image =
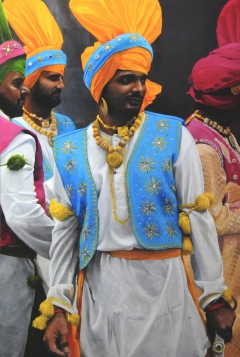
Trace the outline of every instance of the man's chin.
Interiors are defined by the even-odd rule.
[[[52,99],[52,108],[54,108],[60,104],[61,102],[61,97],[59,96],[53,96]]]

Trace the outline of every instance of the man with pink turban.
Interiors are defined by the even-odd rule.
[[[187,127],[197,143],[197,148],[200,155],[203,168],[205,192],[210,192],[214,194],[214,202],[209,210],[214,220],[217,232],[224,265],[224,274],[227,285],[231,288],[236,299],[240,298],[239,276],[240,268],[240,150],[240,54],[239,32],[240,8],[239,1],[229,0],[223,9],[218,19],[217,36],[220,47],[211,52],[207,57],[201,59],[194,65],[189,80],[191,87],[189,93],[194,98],[196,110],[186,121]],[[240,348],[240,321],[238,317],[233,328],[233,338],[231,343],[226,346],[225,357],[234,357],[238,355]],[[239,306],[236,310],[238,316],[240,312]]]
[[[47,300],[40,305],[41,314],[34,322],[35,327],[43,329],[47,327],[44,339],[50,350],[60,356],[77,356],[120,357],[156,357],[160,355],[167,357],[187,356],[204,357],[209,346],[209,342],[198,309],[198,303],[192,282],[189,278],[180,255],[194,252],[193,261],[196,283],[203,291],[200,301],[202,309],[213,303],[210,320],[221,334],[231,340],[231,328],[234,318],[230,305],[224,300],[220,302],[225,315],[220,328],[216,306],[213,301],[221,297],[231,302],[231,294],[224,283],[220,253],[213,221],[207,209],[212,200],[211,194],[202,195],[203,185],[201,164],[194,141],[180,118],[145,111],[145,107],[150,104],[161,90],[161,86],[148,80],[153,53],[151,44],[161,32],[162,22],[161,10],[158,0],[70,0],[70,8],[77,20],[99,40],[82,54],[85,84],[98,104],[99,113],[90,127],[54,139],[55,158],[58,170],[55,175],[55,198],[50,205],[50,212],[57,219],[51,249],[51,283]],[[76,266],[78,275],[78,290],[77,299],[78,311],[81,316],[81,327],[73,307]],[[211,249],[205,250],[208,240],[212,242]]]

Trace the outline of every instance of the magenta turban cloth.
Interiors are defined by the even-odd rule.
[[[199,60],[194,66],[191,74],[188,79],[192,87],[188,93],[194,98],[195,102],[197,102],[220,109],[227,109],[240,103],[240,43],[230,43],[219,48],[213,51],[206,57]]]
[[[225,5],[222,10],[219,16],[217,24],[217,31],[216,29],[218,43],[219,47],[220,47],[229,43],[237,42],[240,43],[240,0],[229,0]]]

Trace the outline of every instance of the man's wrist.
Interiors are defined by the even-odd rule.
[[[54,309],[54,314],[59,313],[61,313],[66,314],[66,310],[57,306],[55,306]]]

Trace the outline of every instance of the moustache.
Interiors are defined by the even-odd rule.
[[[60,95],[62,90],[58,88],[59,89],[55,89],[52,93],[53,97],[55,95]]]
[[[17,100],[17,106],[22,107],[24,104],[26,95],[24,94],[20,95],[22,96]]]

